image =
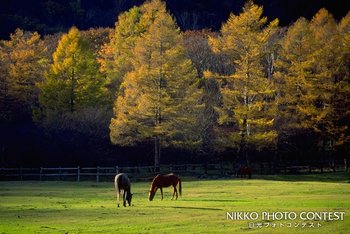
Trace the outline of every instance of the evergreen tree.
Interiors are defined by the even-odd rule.
[[[73,112],[81,109],[85,107],[94,106],[102,104],[106,101],[106,93],[104,88],[104,79],[98,71],[99,67],[93,52],[89,49],[89,45],[81,38],[79,30],[73,26],[67,34],[62,35],[57,48],[53,55],[53,63],[47,73],[44,81],[38,85],[41,90],[39,98],[41,106],[46,117],[50,117],[53,115],[62,114],[68,112]]]
[[[222,26],[220,39],[211,38],[211,45],[214,51],[223,53],[230,57],[234,64],[235,68],[235,72],[231,75],[225,77],[207,72],[206,77],[213,76],[223,80],[222,83],[221,93],[223,97],[223,108],[218,108],[219,114],[219,123],[227,129],[223,130],[224,136],[222,139],[223,144],[231,148],[237,148],[243,157],[243,158],[248,159],[247,151],[248,147],[261,148],[273,146],[277,135],[273,128],[276,108],[274,100],[275,90],[272,80],[265,77],[262,61],[265,54],[265,48],[269,39],[275,32],[277,28],[278,20],[274,20],[266,27],[267,17],[262,17],[263,9],[250,1],[245,6],[242,13],[238,16],[231,14],[227,22]]]
[[[158,12],[148,30],[137,40],[133,54],[133,64],[134,70],[127,74],[121,86],[120,92],[115,104],[114,109],[115,115],[110,124],[110,135],[112,143],[123,145],[131,145],[136,143],[153,139],[155,146],[155,166],[158,167],[160,162],[161,147],[165,145],[185,145],[192,146],[197,142],[195,127],[196,129],[195,107],[198,90],[193,86],[196,81],[196,72],[192,65],[191,61],[187,59],[182,43],[183,39],[179,29],[172,18],[166,11],[164,2],[159,5],[160,1],[157,0],[147,4],[154,4],[158,5]]]

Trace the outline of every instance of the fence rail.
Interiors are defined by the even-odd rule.
[[[96,182],[113,180],[113,177],[120,172],[128,173],[129,177],[140,180],[150,180],[156,173],[167,173],[172,172],[187,176],[195,176],[199,177],[214,176],[233,176],[237,173],[238,164],[222,163],[220,164],[192,164],[170,165],[161,165],[158,172],[154,166],[126,167],[120,167],[116,166],[112,167],[79,167],[59,167],[53,168],[49,167],[31,168],[0,168],[0,180],[74,180],[78,182],[82,180],[96,180]],[[312,173],[320,173],[334,171],[348,171],[346,159],[343,160],[331,161],[315,161],[303,162],[302,164],[288,163],[278,164],[270,162],[255,163],[250,165],[252,169],[253,174],[289,174]]]

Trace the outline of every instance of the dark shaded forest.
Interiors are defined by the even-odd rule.
[[[164,4],[157,0],[145,4],[137,0],[62,1],[58,0],[38,1],[17,1],[4,1],[0,14],[0,140],[0,166],[75,166],[146,165],[159,164],[266,161],[282,162],[291,161],[296,163],[307,160],[331,160],[349,158],[350,54],[350,3],[343,1],[272,1],[262,0],[244,5],[244,1],[199,1],[169,0]]]
[[[68,0],[6,0],[2,2],[0,10],[0,39],[8,39],[10,35],[17,27],[27,31],[37,31],[42,35],[51,34],[68,30],[73,24],[80,29],[85,30],[91,27],[113,27],[118,15],[127,10],[133,6],[142,4],[145,0]],[[208,28],[215,30],[219,30],[222,23],[227,20],[230,12],[239,13],[245,1],[241,0],[166,0],[168,10],[176,17],[177,23],[182,30],[190,30]],[[280,25],[286,26],[297,19],[302,16],[310,19],[319,9],[324,8],[328,10],[339,20],[344,17],[350,7],[350,2],[342,0],[296,0],[292,1],[276,0],[255,0],[256,3],[263,6],[265,14],[269,19],[280,18]]]

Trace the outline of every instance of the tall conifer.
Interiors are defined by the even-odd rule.
[[[72,27],[67,34],[62,35],[57,48],[53,55],[53,63],[46,75],[46,79],[39,85],[41,92],[39,99],[45,115],[48,117],[51,115],[62,114],[66,112],[73,112],[80,109],[101,104],[106,101],[106,93],[104,88],[104,79],[99,72],[99,67],[93,52],[89,48],[87,42],[80,37],[79,29]]]
[[[263,9],[249,1],[244,7],[242,13],[238,16],[231,14],[227,22],[222,26],[221,31],[222,36],[218,39],[214,38],[210,40],[213,51],[223,53],[230,57],[235,66],[235,70],[233,74],[225,77],[207,72],[206,77],[213,76],[223,80],[221,91],[223,98],[223,107],[218,109],[220,115],[219,123],[223,126],[230,130],[225,130],[223,140],[228,147],[237,148],[243,157],[242,159],[248,159],[247,150],[249,145],[257,149],[274,145],[277,133],[273,130],[276,107],[274,100],[275,90],[272,79],[266,78],[262,62],[267,44],[268,40],[275,32],[277,28],[278,20],[274,20],[267,25],[267,18],[262,16]]]
[[[155,166],[158,167],[160,162],[161,147],[165,145],[184,145],[193,146],[197,141],[195,129],[196,127],[195,111],[196,107],[197,90],[194,84],[196,81],[196,72],[192,65],[191,61],[187,59],[182,42],[182,36],[179,29],[171,16],[166,12],[165,4],[157,0],[151,2],[146,6],[150,7],[154,3],[157,7],[157,14],[154,18],[152,23],[147,31],[137,40],[133,54],[133,62],[134,70],[127,74],[121,86],[120,92],[115,104],[114,109],[115,115],[110,124],[110,134],[112,143],[124,145],[129,145],[148,140],[152,140],[155,145]],[[152,16],[151,12],[146,11],[146,15]]]

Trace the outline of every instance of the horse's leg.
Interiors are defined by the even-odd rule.
[[[126,193],[127,195],[125,188],[123,191],[123,206],[126,207]]]
[[[120,193],[119,195],[120,191],[118,190],[116,191],[117,199],[117,207],[119,207],[119,199]]]
[[[163,189],[164,188],[160,187],[161,195],[161,200],[163,200]]]
[[[119,207],[119,188],[117,179],[117,175],[114,180],[115,191],[116,195],[117,203],[117,207]]]
[[[178,192],[175,184],[174,189],[174,193],[176,196],[176,201],[178,197]],[[174,195],[173,194],[173,196],[174,196]]]
[[[172,199],[170,200],[173,200],[175,194],[176,188],[177,187],[173,186],[174,187],[173,196],[172,194]]]
[[[118,189],[117,196],[117,202],[118,208],[120,205],[120,199],[121,193],[121,189]]]

